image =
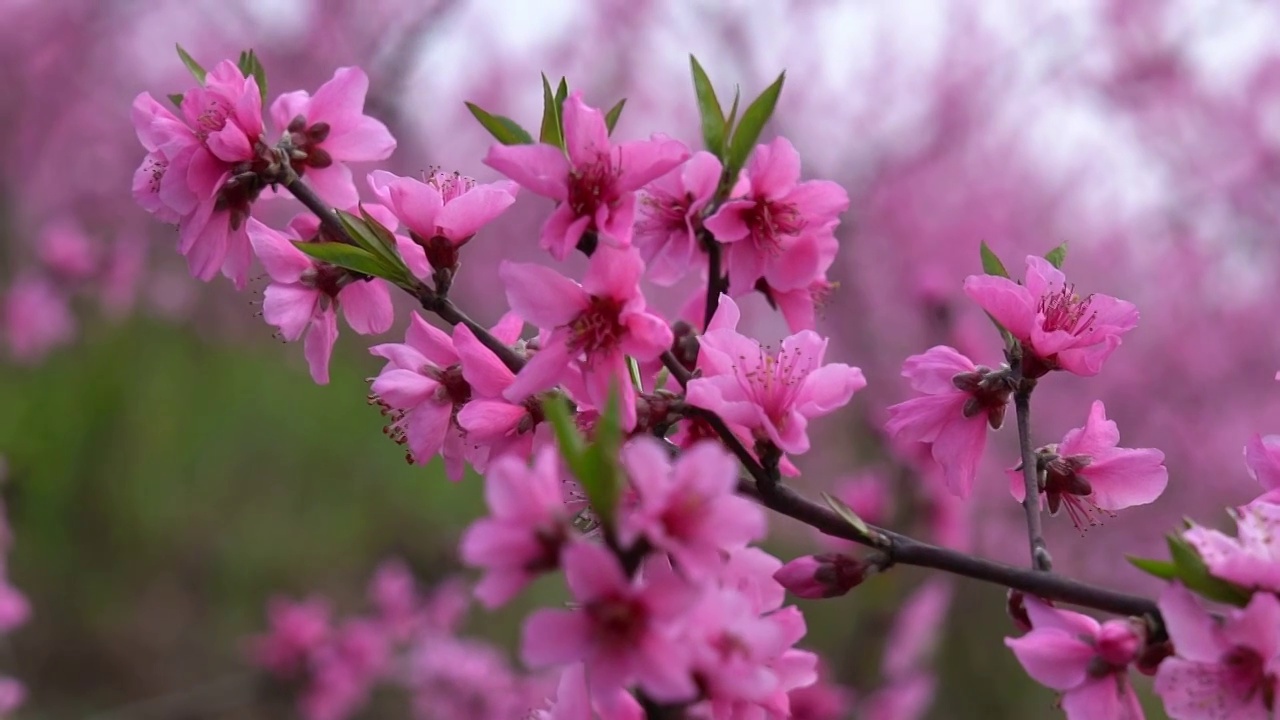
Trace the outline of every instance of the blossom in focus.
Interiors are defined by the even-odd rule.
[[[1237,526],[1237,534],[1235,538],[1219,531],[1194,524],[1183,533],[1183,537],[1196,549],[1212,575],[1245,588],[1274,592],[1280,592],[1280,548],[1275,541],[1280,535],[1280,505],[1260,499],[1237,509],[1232,514]]]
[[[646,309],[645,300],[638,283],[644,266],[635,249],[617,250],[602,247],[592,255],[582,286],[542,265],[505,262],[498,268],[512,310],[529,322],[551,333],[503,394],[510,402],[520,402],[531,395],[566,381],[580,372],[585,385],[586,397],[596,408],[606,407],[612,387],[621,392],[623,426],[629,430],[636,424],[635,390],[625,361],[628,355],[639,361],[653,361],[671,346],[674,336],[664,320]]]
[[[1149,448],[1131,449],[1117,447],[1120,435],[1116,422],[1106,419],[1104,403],[1095,400],[1085,426],[1069,431],[1060,444],[1046,446],[1038,451],[1044,498],[1051,514],[1056,514],[1064,505],[1076,528],[1095,523],[1094,510],[1111,512],[1152,502],[1164,491],[1168,481],[1168,470],[1163,466],[1164,456],[1161,451]],[[1011,493],[1020,503],[1025,496],[1025,484],[1020,468],[1008,471]]]
[[[1012,388],[1005,382],[1005,375],[974,363],[955,349],[947,346],[935,346],[924,353],[906,358],[902,372],[919,396],[890,407],[886,430],[895,439],[929,444],[932,459],[942,468],[947,485],[953,494],[963,498],[969,495],[985,445],[988,427],[997,429],[1001,427]]]
[[[1006,638],[1005,642],[1030,676],[1038,682],[1062,693],[1061,706],[1069,720],[1142,720],[1143,713],[1128,678],[1128,667],[1135,659],[1144,642],[1144,634],[1132,620],[1111,620],[1101,624],[1088,616],[1055,608],[1036,598],[1027,597],[1025,605],[1033,630],[1018,638]]]
[[[263,318],[278,329],[285,340],[294,341],[306,333],[304,351],[314,382],[327,385],[329,361],[337,338],[337,310],[341,309],[349,326],[358,334],[379,334],[389,329],[394,319],[389,289],[381,279],[362,278],[346,270],[312,258],[296,248],[291,240],[318,236],[319,222],[314,216],[300,215],[290,225],[292,238],[254,219],[249,220],[248,233],[255,253],[273,282],[264,291]]]
[[[460,557],[465,564],[483,569],[485,573],[474,593],[486,607],[494,608],[506,603],[538,574],[553,570],[560,565],[561,548],[570,538],[572,517],[565,503],[564,488],[556,450],[548,445],[538,453],[531,468],[522,459],[510,456],[498,458],[491,465],[485,478],[485,496],[490,514],[475,521],[464,533],[459,544]]]
[[[1102,294],[1078,295],[1063,273],[1043,258],[1028,255],[1024,285],[992,274],[968,276],[964,284],[965,293],[1013,335],[1022,344],[1024,376],[1033,378],[1058,369],[1084,376],[1097,375],[1105,361],[1120,344],[1123,335],[1136,327],[1140,315],[1131,303]]]
[[[622,449],[621,461],[636,497],[636,504],[623,514],[620,532],[622,541],[629,546],[643,535],[656,550],[667,552],[682,571],[691,574],[713,573],[723,564],[722,552],[742,547],[764,535],[766,519],[760,507],[737,494],[738,462],[718,443],[702,442],[685,451],[673,462],[659,440],[638,436]]]
[[[385,160],[391,155],[397,143],[383,123],[363,113],[369,77],[358,67],[341,67],[336,70],[332,79],[320,86],[313,96],[301,90],[282,94],[270,106],[270,115],[277,128],[283,128],[292,150],[291,165],[316,193],[333,207],[350,207],[359,201],[350,170],[345,163]]]
[[[425,464],[437,455],[443,455],[447,474],[454,482],[462,479],[467,459],[483,467],[486,449],[468,441],[459,422],[460,410],[472,399],[472,388],[465,375],[461,359],[453,338],[429,324],[416,311],[411,316],[404,342],[380,344],[369,349],[371,353],[388,361],[371,385],[372,397],[392,415],[388,433],[398,442],[407,446],[409,459],[416,464]],[[505,321],[493,329],[500,341],[514,341],[519,326]],[[463,331],[470,335],[462,324],[454,328],[455,338]],[[484,362],[499,364],[491,352]]]
[[[556,200],[558,205],[541,229],[540,245],[560,261],[586,237],[595,237],[615,248],[630,248],[636,212],[636,191],[675,168],[689,157],[689,150],[681,143],[661,135],[654,135],[648,140],[611,144],[603,112],[584,103],[580,91],[569,95],[562,107],[565,150],[549,144],[504,145],[496,143],[489,151],[484,162],[534,193]]]
[[[532,455],[539,428],[545,429],[540,402],[535,395],[515,403],[504,398],[504,393],[514,383],[516,375],[464,325],[460,324],[454,330],[453,340],[464,378],[471,387],[470,399],[457,414],[456,421],[463,431],[467,442],[483,452],[476,451],[471,460],[477,471],[484,472],[487,462],[499,456],[512,455],[525,461]],[[516,314],[508,313],[493,330],[494,336],[505,342],[516,343],[523,322]]]
[[[867,384],[860,369],[843,364],[823,364],[827,340],[808,330],[787,337],[776,354],[770,353],[755,340],[736,331],[741,312],[729,296],[722,296],[716,314],[702,338],[697,364],[701,375],[689,382],[687,400],[690,404],[716,413],[729,424],[747,429],[755,439],[768,441],[784,452],[803,453],[809,449],[807,430],[808,419],[828,414],[848,403],[854,393]]]
[[[745,170],[747,187],[744,193],[725,202],[704,224],[718,241],[726,244],[726,262],[732,294],[739,295],[752,290],[760,279],[769,273],[782,280],[773,285],[785,290],[806,286],[818,275],[822,257],[816,252],[788,253],[806,235],[832,234],[838,217],[850,205],[847,193],[839,184],[829,181],[800,181],[800,158],[792,143],[780,137],[769,143],[755,148]]]
[[[1175,656],[1164,659],[1159,665],[1154,686],[1171,718],[1175,720],[1265,720],[1274,717],[1278,678],[1280,674],[1280,604],[1275,595],[1265,592],[1255,593],[1246,608],[1231,610],[1220,620],[1206,611],[1185,587],[1175,582],[1164,591],[1158,604],[1166,628],[1175,648]]]
[[[677,636],[678,625],[696,598],[695,589],[673,572],[647,572],[655,567],[648,565],[642,577],[628,578],[612,551],[588,541],[568,544],[561,557],[575,610],[540,609],[527,618],[522,632],[521,651],[524,662],[534,668],[583,662],[592,700],[603,702],[636,683],[649,697],[659,702],[679,702],[691,699],[698,693],[689,670],[689,649]]]
[[[647,265],[647,277],[658,285],[669,286],[705,263],[704,253],[699,244],[698,232],[701,228],[701,215],[715,194],[722,170],[720,161],[710,153],[699,150],[684,164],[650,183],[640,195],[633,240]]]

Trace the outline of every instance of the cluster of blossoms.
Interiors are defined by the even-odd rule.
[[[366,81],[358,69],[343,68],[313,96],[289,92],[270,105],[280,140],[270,145],[262,116],[261,68],[249,60],[195,72],[201,84],[176,98],[181,118],[144,93],[134,104],[134,121],[148,155],[134,182],[139,204],[179,228],[179,246],[195,276],[208,280],[220,271],[243,288],[255,257],[269,275],[262,315],[288,340],[302,339],[313,379],[325,384],[340,310],[354,332],[379,335],[396,322],[389,290],[399,288],[454,327],[447,333],[413,313],[403,341],[370,349],[387,364],[372,382],[371,398],[391,418],[386,430],[418,464],[440,455],[455,481],[470,467],[483,474],[490,514],[470,526],[459,547],[464,563],[484,571],[474,593],[489,609],[503,606],[540,574],[563,573],[571,606],[537,611],[524,622],[520,655],[530,668],[558,672],[553,697],[544,702],[491,655],[465,662],[447,654],[454,622],[428,619],[402,569],[383,570],[374,584],[378,615],[332,628],[322,602],[274,608],[274,633],[256,646],[257,661],[278,676],[304,680],[303,708],[318,719],[347,717],[388,676],[430,689],[426,717],[527,711],[539,719],[635,718],[661,711],[708,719],[827,717],[843,705],[819,679],[817,656],[795,646],[807,629],[798,608],[783,605],[785,589],[806,598],[840,596],[894,562],[892,537],[867,527],[844,503],[830,502],[862,543],[884,550],[861,558],[836,552],[783,563],[751,545],[766,534],[763,508],[739,494],[743,465],[762,504],[774,508],[781,476],[800,474],[790,458],[810,450],[808,422],[840,409],[866,384],[860,369],[824,360],[828,341],[812,329],[816,309],[833,287],[825,276],[837,250],[834,231],[849,198],[834,182],[800,180],[799,154],[784,138],[756,145],[782,79],[753,102],[737,127],[700,94],[706,153],[662,135],[616,144],[609,137],[618,112],[594,109],[577,93],[549,89],[540,143],[512,121],[472,110],[499,140],[484,162],[511,180],[486,184],[435,170],[418,180],[376,171],[368,175],[366,203],[344,162],[384,159],[395,145],[384,126],[363,114]],[[1119,434],[1101,402],[1059,443],[1032,448],[1023,413],[1038,381],[1056,371],[1095,376],[1138,320],[1133,305],[1102,294],[1079,296],[1060,270],[1064,249],[1029,259],[1022,283],[1008,278],[997,258],[963,287],[1001,330],[1005,363],[993,370],[943,345],[907,359],[903,372],[920,396],[889,408],[891,440],[928,458],[921,475],[938,475],[957,498],[969,496],[987,439],[1015,403],[1023,453],[1010,487],[1027,512],[1036,573],[1050,570],[1038,527],[1041,504],[1083,527],[1105,514],[1156,500],[1168,482],[1160,450],[1119,448]],[[1184,533],[1204,572],[1244,606],[1217,624],[1177,582],[1149,616],[1100,622],[1021,594],[1011,606],[1027,634],[1008,643],[1034,678],[1063,693],[1062,706],[1072,719],[1140,717],[1127,677],[1129,665],[1157,674],[1157,688],[1176,718],[1258,717],[1273,710],[1280,637],[1271,526],[1280,515],[1269,494],[1240,510],[1238,539],[1195,526]],[[465,244],[516,201],[519,188],[555,201],[539,243],[558,262],[577,250],[588,258],[580,282],[542,264],[505,262],[497,270],[511,310],[490,330],[470,320],[448,300]],[[865,712],[883,718],[914,718],[933,691],[922,667],[951,590],[927,584],[904,612],[885,662],[885,689]],[[742,331],[737,297],[758,292],[783,314],[793,332],[774,351]],[[646,302],[644,281],[670,286],[692,272],[702,281],[679,318],[666,318]],[[281,232],[251,216],[255,201],[276,194],[281,185],[309,209]],[[1248,450],[1251,470],[1271,491],[1280,483],[1271,440],[1257,439]],[[1179,564],[1163,576],[1188,581],[1192,574]]]
[[[378,567],[367,590],[373,613],[336,620],[330,605],[323,597],[313,597],[298,601],[278,597],[269,604],[269,629],[264,635],[249,639],[249,660],[297,694],[299,711],[306,720],[345,720],[366,707],[376,688],[400,689],[411,697],[414,717],[423,720],[505,720],[516,717],[549,693],[546,678],[521,674],[509,666],[499,648],[458,635],[471,603],[466,586],[458,581],[444,582],[427,595],[420,592],[408,567],[393,559]]]

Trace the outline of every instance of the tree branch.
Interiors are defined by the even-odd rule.
[[[720,294],[727,290],[726,283],[721,266],[722,254],[722,249],[719,242],[704,228],[699,234],[700,241],[708,255],[708,285],[705,300],[705,307],[703,327],[704,332],[708,327],[718,308]]]
[[[1018,381],[1014,396],[1016,419],[1020,448],[1025,495],[1022,504],[1025,514],[1032,568],[1042,571],[1049,571],[1052,567],[1052,560],[1043,536],[1040,507],[1041,498],[1038,478],[1039,472],[1035,453],[1030,436],[1030,396],[1036,381],[1024,378],[1018,370]]]

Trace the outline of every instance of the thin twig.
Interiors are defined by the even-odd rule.
[[[1043,536],[1040,505],[1041,501],[1036,456],[1030,437],[1030,397],[1035,381],[1022,378],[1019,371],[1019,380],[1014,395],[1014,401],[1020,447],[1025,496],[1022,503],[1026,520],[1032,567],[1041,571],[1049,571],[1052,567],[1052,560]]]
[[[700,240],[708,255],[708,284],[705,301],[705,307],[703,327],[704,331],[708,327],[718,308],[720,294],[727,289],[724,275],[721,267],[722,251],[720,244],[709,232],[704,229],[699,234]]]

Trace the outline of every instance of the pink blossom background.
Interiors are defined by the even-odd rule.
[[[223,282],[205,286],[187,277],[171,229],[154,224],[129,198],[129,180],[141,156],[128,119],[129,102],[138,92],[173,93],[189,82],[172,51],[176,41],[207,65],[252,46],[266,65],[272,93],[317,86],[341,65],[360,64],[371,76],[370,113],[384,120],[401,143],[388,169],[407,174],[435,166],[493,180],[479,161],[489,141],[462,106],[465,99],[533,127],[542,108],[538,71],[582,89],[596,106],[629,99],[617,135],[632,138],[662,130],[695,146],[698,139],[687,54],[697,54],[724,97],[736,83],[749,99],[784,68],[788,78],[771,132],[789,137],[804,158],[805,176],[838,181],[852,196],[832,277],[839,282],[818,325],[833,338],[829,360],[862,366],[870,383],[846,413],[816,424],[815,450],[803,459],[799,489],[815,495],[839,478],[873,472],[901,499],[891,524],[920,525],[912,478],[895,470],[881,434],[886,406],[907,396],[898,372],[904,357],[937,343],[952,344],[981,362],[998,362],[996,333],[959,291],[985,240],[1015,270],[1023,257],[1068,242],[1067,274],[1082,292],[1105,292],[1137,303],[1143,320],[1097,378],[1049,377],[1036,394],[1032,430],[1038,445],[1082,424],[1093,399],[1104,400],[1126,447],[1157,447],[1167,454],[1170,488],[1156,504],[1127,511],[1082,535],[1060,517],[1047,523],[1057,570],[1137,592],[1153,587],[1125,563],[1124,554],[1163,556],[1163,536],[1185,516],[1220,524],[1221,509],[1257,494],[1243,469],[1242,448],[1249,434],[1280,431],[1280,336],[1275,331],[1273,291],[1280,279],[1280,64],[1280,9],[1269,3],[1135,0],[1039,3],[693,2],[658,0],[544,3],[276,1],[272,2],[11,0],[0,7],[0,154],[0,365],[17,378],[0,387],[0,449],[39,478],[45,439],[55,432],[12,410],[41,402],[32,384],[83,373],[94,348],[144,322],[148,339],[167,332],[256,357],[301,381],[307,375],[299,351],[271,342],[270,331]],[[1007,428],[990,445],[976,493],[950,537],[979,554],[1021,563],[1025,553],[1019,508],[1009,499],[1001,470],[1016,461],[1016,440]],[[488,324],[504,310],[494,289],[499,259],[541,259],[534,237],[550,205],[530,195],[466,251],[457,303]],[[369,359],[353,359],[333,376],[336,391],[304,400],[336,414],[358,411]],[[22,585],[22,549],[48,538],[17,506],[17,584]],[[781,322],[756,299],[744,303],[765,338],[781,336]],[[999,654],[1002,626],[992,625],[959,645]],[[33,591],[39,643],[62,639]],[[113,418],[118,406],[90,407],[70,401],[64,412]],[[777,523],[777,535],[801,548],[809,535]],[[673,312],[683,297],[663,292],[652,302]],[[352,424],[375,436],[380,423],[372,413]],[[812,616],[811,627],[843,616],[837,607]],[[184,415],[154,420],[197,432]],[[436,486],[441,480],[416,472],[411,482]],[[214,396],[191,413],[219,412]],[[275,454],[311,451],[281,444]],[[859,607],[884,600],[870,591]],[[374,444],[393,459],[398,449]]]

